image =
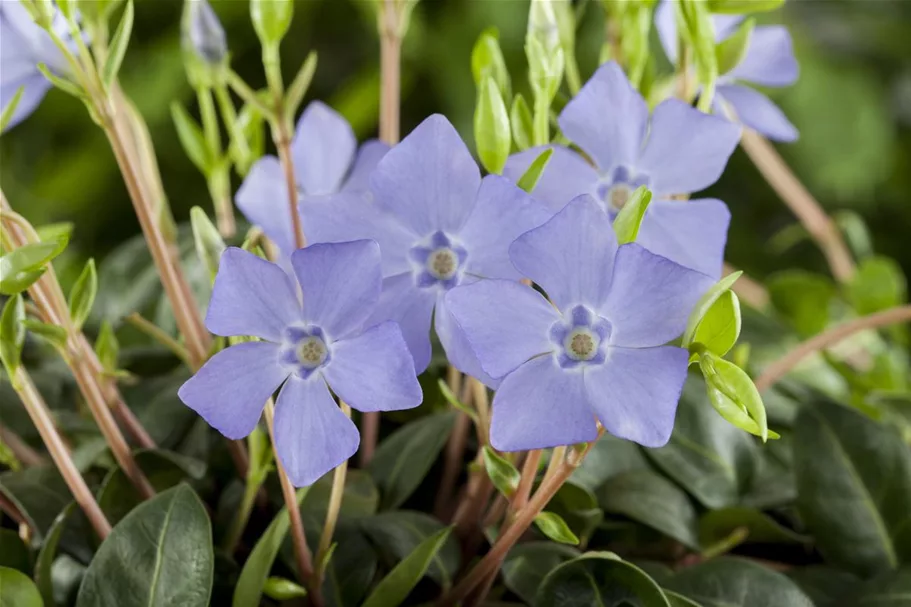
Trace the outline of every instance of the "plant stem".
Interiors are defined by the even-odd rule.
[[[245,137],[232,100],[225,84],[222,81],[214,86],[216,99],[221,112],[224,125],[231,135],[230,139],[232,145],[236,146],[236,150],[238,158],[249,159],[250,154],[249,146]]]
[[[76,501],[82,509],[96,533],[103,541],[111,531],[111,526],[72,460],[55,427],[47,407],[24,368],[20,366],[16,372],[12,382],[28,413],[39,432],[53,460]]]
[[[327,564],[326,559],[330,551],[332,540],[337,523],[343,499],[347,472],[347,460],[336,467],[333,473],[333,480],[328,504],[326,517],[319,543],[316,560],[316,565],[318,573],[318,578],[321,582]],[[351,414],[351,408],[341,400],[339,404],[343,412],[350,418]]]
[[[296,248],[300,249],[306,247],[306,242],[298,206],[297,184],[294,171],[293,160],[290,150],[291,136],[287,126],[282,118],[278,118],[273,124],[273,138],[278,151],[279,158],[283,169],[288,194],[289,210]],[[280,117],[281,112],[277,112]]]
[[[381,86],[380,107],[380,139],[391,145],[398,143],[400,132],[400,100],[402,21],[396,0],[382,0],[378,17],[378,27],[380,39]]]
[[[232,238],[236,232],[236,226],[230,192],[230,180],[228,172],[228,166],[218,161],[207,179],[209,189],[214,205],[219,233],[225,238]],[[221,155],[222,149],[219,125],[211,88],[201,87],[196,90],[206,143],[212,153]]]
[[[761,375],[755,382],[756,388],[761,392],[771,387],[805,358],[813,353],[830,347],[858,332],[904,322],[911,322],[911,305],[904,305],[852,320],[832,328],[805,341],[780,359],[766,367]]]
[[[156,325],[143,317],[138,313],[134,312],[124,317],[124,320],[146,335],[165,347],[184,363],[192,367],[189,360],[189,354],[184,346],[161,329]]]
[[[510,511],[515,512],[522,509],[526,504],[530,495],[537,473],[543,450],[537,449],[528,451],[522,470],[519,483],[510,505]]]
[[[452,496],[457,479],[462,468],[463,457],[471,425],[471,419],[463,412],[457,410],[457,416],[444,453],[444,465],[439,488],[435,500],[434,511],[435,517],[445,521],[451,513]],[[467,378],[462,384],[460,400],[463,404],[470,407],[472,394]],[[457,372],[454,379],[459,380],[459,376]],[[449,382],[451,389],[453,382]],[[449,379],[453,379],[452,374]]]

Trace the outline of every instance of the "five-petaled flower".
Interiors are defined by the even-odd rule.
[[[594,167],[577,153],[558,145],[532,194],[558,210],[581,193],[592,194],[613,218],[627,201],[632,191],[643,184],[655,195],[642,222],[637,241],[650,251],[714,277],[720,276],[730,214],[725,204],[717,199],[700,199],[683,202],[670,197],[702,190],[717,181],[740,139],[740,127],[724,119],[702,113],[679,100],[669,99],[656,106],[650,121],[647,103],[632,86],[619,66],[612,62],[602,66],[566,106],[558,120],[563,133],[592,159]],[[544,148],[533,148],[510,157],[503,174],[516,181]]]
[[[518,280],[523,277],[509,261],[508,246],[517,236],[549,219],[553,212],[506,179],[493,174],[481,179],[479,169],[455,129],[444,116],[434,115],[426,119],[380,161],[371,178],[372,201],[361,196],[341,195],[302,206],[304,229],[310,242],[335,242],[368,237],[379,242],[383,258],[384,285],[381,300],[372,321],[395,320],[400,324],[415,361],[415,368],[420,373],[428,366],[431,356],[430,328],[432,319],[451,364],[493,386],[494,382],[483,372],[447,311],[443,297],[450,288],[485,278]]]
[[[533,289],[512,281],[488,280],[454,289],[445,297],[448,308],[462,329],[486,373],[503,380],[494,398],[490,434],[492,446],[509,451],[545,448],[592,441],[597,437],[596,417],[611,434],[651,447],[665,445],[672,431],[676,407],[687,373],[689,352],[666,343],[681,335],[692,307],[713,282],[710,277],[653,254],[634,242],[618,247],[608,216],[588,194],[574,199],[547,223],[520,236],[510,247],[510,256],[517,269],[546,291],[550,302]]]
[[[19,123],[33,112],[43,99],[51,84],[39,70],[37,65],[43,63],[53,72],[62,73],[66,67],[66,60],[49,35],[33,21],[26,9],[18,1],[4,2],[0,6],[0,109],[5,110],[19,88],[23,88],[23,93],[7,129]],[[68,25],[64,17],[56,10],[52,27],[62,40],[69,40]]]
[[[729,104],[740,122],[773,140],[791,143],[798,138],[798,131],[779,108],[763,94],[737,82],[744,82],[771,87],[783,87],[791,85],[798,79],[799,69],[793,50],[792,38],[784,25],[756,26],[742,60],[718,79],[713,106],[719,114],[725,115],[721,103]],[[669,59],[674,62],[677,56],[677,39],[676,20],[671,2],[666,0],[656,9],[655,23],[662,45]],[[716,42],[722,42],[733,34],[744,17],[740,15],[716,15],[712,17],[714,26]]]
[[[337,406],[329,389],[355,409],[366,412],[408,409],[420,404],[422,397],[412,360],[399,328],[393,321],[374,325],[367,322],[379,298],[382,283],[379,248],[374,241],[361,240],[347,243],[314,245],[294,252],[290,261],[304,296],[302,306],[291,278],[276,265],[235,247],[227,249],[222,257],[206,319],[206,327],[215,334],[225,336],[255,336],[265,340],[240,343],[218,353],[179,389],[179,398],[225,436],[236,439],[246,436],[255,428],[267,399],[283,384],[275,407],[274,434],[277,453],[295,486],[309,485],[356,452],[360,436],[353,422]]]
[[[358,151],[356,137],[351,127],[343,117],[323,103],[315,101],[309,104],[299,119],[291,146],[291,153],[298,191],[297,195],[302,207],[309,201],[341,192],[364,195],[367,191],[370,174],[389,149],[388,145],[377,140],[366,141]],[[293,230],[289,215],[289,197],[282,167],[277,157],[268,155],[257,161],[236,194],[236,204],[250,222],[260,226],[279,248],[283,256],[289,256],[295,248]]]

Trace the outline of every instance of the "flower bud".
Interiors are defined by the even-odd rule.
[[[187,0],[187,6],[184,42],[195,55],[206,63],[213,65],[220,64],[224,59],[227,53],[226,35],[219,19],[207,0]]]
[[[293,0],[251,0],[250,4],[252,21],[258,37],[264,47],[277,46],[288,31],[293,15]]]

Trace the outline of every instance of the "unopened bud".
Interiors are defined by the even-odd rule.
[[[186,27],[186,40],[195,54],[206,63],[213,64],[220,64],[224,59],[227,53],[226,35],[219,19],[207,0],[187,0]]]

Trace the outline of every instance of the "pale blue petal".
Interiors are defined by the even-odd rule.
[[[676,65],[677,59],[678,42],[675,11],[673,6],[669,0],[662,0],[655,11],[654,24],[658,34],[659,40],[667,58],[671,63]]]
[[[306,195],[325,195],[339,191],[352,163],[357,145],[356,138],[350,125],[341,115],[323,103],[315,100],[309,104],[298,121],[295,136],[291,146],[291,152],[298,185]]]
[[[313,244],[292,254],[292,265],[303,294],[303,319],[324,329],[333,340],[347,337],[353,330],[360,328],[372,313],[379,299],[382,287],[382,277],[379,245],[373,240],[359,240],[350,242]]]
[[[563,146],[552,145],[532,148],[510,156],[503,170],[503,175],[515,183],[523,176],[531,164],[548,146],[554,150],[532,193],[534,197],[547,205],[552,212],[559,211],[572,199],[582,194],[595,191],[599,178],[595,169],[579,154]]]
[[[650,203],[640,228],[636,241],[650,251],[691,269],[699,271],[716,279],[720,278],[731,213],[722,201],[715,199],[696,199],[691,201],[655,200]]]
[[[747,87],[738,85],[726,85],[718,87],[716,100],[729,103],[737,119],[746,126],[773,140],[783,142],[791,142],[796,140],[799,136],[798,130],[788,119],[779,107],[761,93]]]
[[[447,297],[438,297],[434,313],[434,326],[449,363],[460,371],[477,379],[492,389],[497,389],[501,381],[493,378],[484,371],[466,335],[450,311],[447,302]]]
[[[339,397],[353,408],[363,412],[390,411],[414,408],[421,403],[423,395],[415,373],[413,360],[398,325],[393,322],[385,322],[369,329],[360,335],[333,343],[331,360],[323,372],[330,387]]]
[[[650,177],[649,188],[658,196],[689,193],[699,191],[715,183],[722,174],[729,158],[739,143],[741,131],[739,126],[723,118],[705,114],[676,99],[668,99],[658,105],[653,114],[649,138],[637,168]]]
[[[632,86],[621,68],[613,61],[601,66],[575,97],[565,107],[558,119],[562,132],[592,158],[602,173],[610,172],[615,166],[634,166],[644,139],[648,123],[648,108],[643,98]]]
[[[766,86],[778,87],[792,85],[799,77],[799,67],[794,55],[792,39],[787,29],[783,26],[761,26],[754,29],[745,57],[726,77]]]
[[[5,110],[19,88],[23,87],[23,93],[9,122],[4,130],[9,130],[21,122],[35,111],[52,85],[41,73],[35,72],[33,74],[17,80],[9,81],[5,79],[0,88],[0,110]]]
[[[458,234],[458,238],[468,252],[466,272],[473,275],[489,278],[509,278],[517,280],[521,278],[509,258],[508,249],[513,240],[525,232],[546,222],[553,214],[546,206],[520,189],[507,179],[498,175],[488,175],[482,181],[476,205],[463,230]]]
[[[178,391],[179,398],[189,407],[198,413],[210,425],[230,439],[240,439],[251,433],[257,424],[266,401],[290,373],[279,363],[279,346],[265,342],[245,342],[230,347],[218,353],[204,364]]]
[[[389,150],[390,146],[384,142],[377,140],[369,140],[360,147],[348,177],[341,190],[345,191],[369,193],[369,184],[370,176],[377,165]]]
[[[617,249],[616,237],[607,214],[591,196],[585,194],[575,199],[545,224],[520,236],[510,247],[510,258],[520,274],[532,280],[544,289],[551,300],[561,311],[571,305],[583,304],[597,308],[606,298],[610,283],[614,256]]]
[[[276,407],[274,422],[275,446],[279,457],[293,485],[297,487],[308,486],[352,456],[357,450],[359,443],[359,433],[353,422],[342,412],[333,399],[325,382],[317,373],[304,380],[292,374],[280,392]]]
[[[431,355],[430,328],[433,311],[436,299],[434,289],[417,287],[411,271],[384,279],[383,284],[383,291],[376,309],[368,322],[367,326],[391,320],[399,324],[404,338],[414,361],[414,368],[419,375],[429,366]]]
[[[273,156],[264,156],[255,163],[235,195],[235,204],[250,223],[260,227],[269,239],[273,241],[283,255],[289,255],[296,248],[290,212],[288,192],[282,168],[278,159]]]
[[[583,374],[577,371],[566,371],[559,366],[553,356],[547,355],[529,361],[507,376],[503,381],[493,400],[490,434],[491,445],[499,451],[516,451],[547,448],[593,441],[598,437],[594,414],[585,391]]]
[[[301,320],[301,311],[295,288],[289,276],[278,266],[236,247],[228,247],[221,257],[206,318],[206,326],[213,334],[225,336],[254,336],[274,342],[281,342],[284,328]]]
[[[378,165],[371,178],[371,186],[376,202],[393,213],[417,235],[426,236],[441,230],[450,234],[458,232],[464,225],[473,208],[480,183],[480,172],[467,148],[452,125],[442,115],[432,115],[415,128],[404,140],[387,153]]]
[[[494,378],[501,378],[531,358],[554,349],[549,337],[552,325],[560,319],[559,312],[533,289],[516,282],[504,280],[482,280],[471,285],[457,287],[446,295],[446,307],[464,333],[483,370]]]
[[[666,346],[644,349],[610,348],[604,365],[588,368],[585,373],[585,387],[591,403],[602,424],[612,435],[632,441],[647,447],[659,447],[667,444],[673,429],[676,409],[686,377],[689,353],[681,348]]]
[[[686,325],[689,315],[697,301],[715,282],[712,278],[679,265],[665,258],[652,253],[636,243],[630,243],[620,247],[617,254],[610,294],[600,313],[612,324],[610,340],[611,345],[627,347],[651,347],[661,345],[681,335]]]

